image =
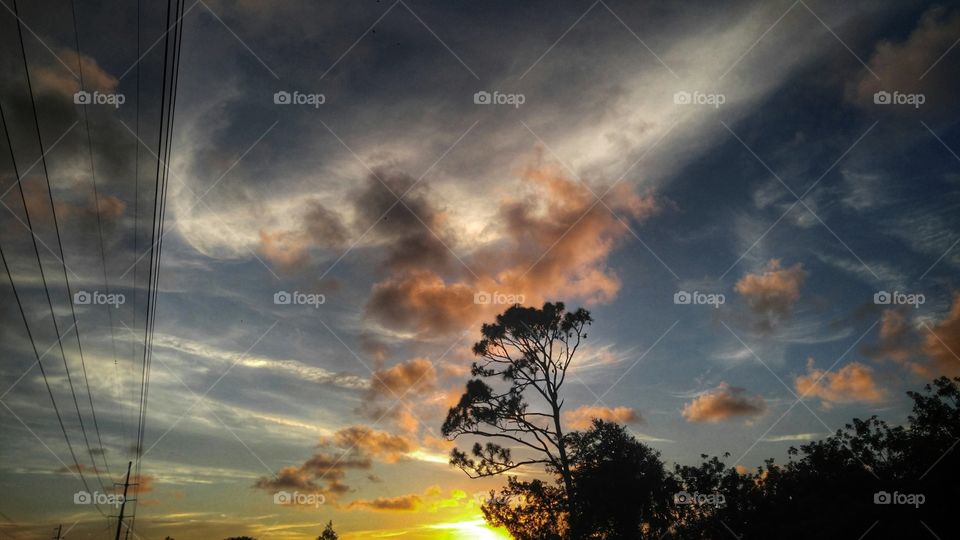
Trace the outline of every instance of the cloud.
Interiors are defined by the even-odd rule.
[[[131,484],[137,484],[137,493],[140,494],[152,492],[154,489],[154,485],[155,477],[147,474],[143,474],[139,475],[134,475],[131,479]]]
[[[468,244],[472,250],[453,265],[449,264],[450,249],[435,245],[437,236],[426,230],[431,223],[444,232],[446,219],[422,196],[413,201],[426,217],[413,222],[410,211],[400,213],[392,226],[394,244],[386,258],[386,266],[394,271],[374,286],[365,311],[370,318],[391,329],[425,336],[444,335],[466,329],[504,309],[504,305],[475,303],[475,294],[500,292],[528,305],[537,305],[549,298],[575,298],[588,303],[607,303],[618,294],[621,282],[615,273],[607,267],[607,260],[617,244],[629,234],[623,220],[643,220],[660,210],[652,196],[640,196],[625,184],[616,185],[599,204],[593,194],[607,191],[601,185],[591,189],[582,183],[568,177],[555,166],[538,163],[524,170],[519,186],[498,202],[495,221],[487,227],[495,232],[495,240],[481,244],[461,238],[456,245]],[[363,198],[375,207],[383,206],[368,194]],[[407,248],[415,243],[417,249],[410,258]],[[460,276],[445,277],[455,269]]]
[[[918,327],[910,319],[911,309],[906,307],[886,309],[882,312],[879,337],[875,345],[863,346],[863,353],[868,357],[880,360],[891,360],[902,365],[918,376],[928,378],[942,375],[951,377],[960,374],[960,361],[956,354],[960,349],[960,292],[955,292],[950,310],[943,319],[932,325],[922,321]]]
[[[437,334],[449,334],[468,326],[478,318],[478,309],[474,302],[474,289],[463,283],[448,284],[443,278],[431,271],[426,270],[392,277],[375,284],[365,311],[371,318],[389,328],[422,335]]]
[[[418,510],[422,502],[421,496],[415,494],[395,497],[381,497],[371,500],[359,500],[353,501],[347,505],[347,509],[366,509],[378,511],[414,511]]]
[[[426,267],[440,271],[449,267],[452,257],[451,251],[447,246],[455,241],[446,215],[431,198],[426,183],[420,183],[405,173],[380,166],[367,177],[365,188],[355,194],[354,205],[357,216],[355,227],[362,233],[370,231],[374,239],[383,244],[386,249],[385,265],[393,271],[412,270]]]
[[[430,361],[424,358],[415,358],[408,361],[397,364],[388,368],[382,368],[374,371],[370,381],[370,394],[374,396],[384,396],[398,398],[406,392],[411,391],[421,392],[431,390],[435,388],[437,377],[436,371]]]
[[[299,466],[286,466],[271,477],[266,476],[258,478],[252,487],[274,493],[278,491],[289,490],[323,494],[332,499],[349,491],[351,487],[343,482],[349,470],[369,470],[372,466],[371,458],[357,450],[347,448],[333,453],[321,452],[316,453]]]
[[[349,238],[349,234],[339,215],[325,207],[321,202],[313,200],[306,205],[293,228],[271,232],[264,230],[259,231],[260,243],[257,250],[264,258],[282,269],[289,271],[304,270],[312,260],[312,251],[317,249],[342,248]]]
[[[222,349],[212,345],[164,334],[157,334],[154,339],[154,346],[232,365],[236,365],[251,369],[260,369],[295,378],[321,384],[329,384],[348,389],[361,389],[370,386],[368,380],[353,374],[332,372],[323,368],[308,365],[298,360],[288,359],[277,359]]]
[[[690,422],[717,422],[740,416],[753,416],[761,414],[766,411],[766,404],[762,396],[749,396],[744,388],[734,387],[724,382],[719,385],[714,389],[701,394],[683,408],[682,415]]]
[[[807,365],[807,374],[796,377],[794,381],[795,389],[801,397],[811,396],[820,398],[824,407],[829,408],[838,403],[865,402],[877,402],[883,399],[885,394],[881,389],[877,387],[872,368],[858,362],[852,362],[835,372],[828,372],[814,367],[814,360],[810,358]]]
[[[593,419],[600,419],[605,421],[623,424],[639,424],[643,423],[642,416],[634,409],[629,407],[621,406],[613,408],[602,406],[585,405],[569,411],[565,415],[565,420],[570,428],[578,430],[585,430],[590,428]]]
[[[72,103],[74,94],[80,90],[80,81],[55,60],[51,60],[31,69],[36,90],[58,94]],[[104,70],[95,59],[81,53],[79,57],[86,91],[112,92],[116,89],[118,81],[115,77]],[[56,54],[76,71],[77,54],[75,50],[60,48]]]
[[[418,417],[411,413],[406,400],[401,400],[401,396],[421,395],[435,390],[437,386],[437,373],[431,362],[424,358],[415,358],[399,364],[374,370],[363,402],[355,411],[374,421],[390,420],[406,433],[411,434],[416,431],[420,423]]]
[[[410,494],[392,497],[381,497],[371,500],[358,500],[350,502],[345,508],[350,509],[362,509],[378,511],[398,511],[402,512],[420,510],[434,513],[440,509],[463,506],[470,506],[473,502],[464,490],[456,489],[451,490],[448,497],[444,497],[442,489],[437,485],[433,485],[426,488],[422,494]]]
[[[388,463],[394,463],[410,452],[416,450],[416,443],[404,437],[377,430],[364,426],[352,426],[340,430],[334,435],[331,442],[341,448],[352,448],[364,454],[379,458]]]
[[[257,480],[253,487],[274,492],[288,490],[294,490],[308,492],[318,492],[322,490],[320,485],[314,482],[313,475],[301,467],[290,466],[282,468],[274,477],[262,477]]]
[[[800,296],[800,289],[806,279],[807,273],[799,263],[789,268],[782,269],[780,259],[770,259],[765,270],[761,273],[749,273],[742,277],[735,285],[735,290],[746,298],[750,308],[754,313],[763,318],[757,323],[762,330],[770,330],[781,320],[789,316]]]
[[[882,311],[881,318],[878,343],[863,347],[863,353],[869,357],[880,360],[887,359],[908,365],[914,365],[918,350],[918,339],[914,329],[908,319],[908,308],[893,308]]]
[[[309,493],[321,493],[333,499],[351,490],[351,486],[344,482],[349,471],[354,470],[367,471],[372,468],[374,459],[387,463],[394,463],[417,451],[417,444],[408,438],[365,426],[350,426],[339,430],[332,435],[321,440],[318,446],[321,451],[317,452],[300,465],[284,467],[272,477],[259,477],[252,487],[272,492],[287,490],[294,490]],[[373,476],[368,472],[367,479]]]
[[[950,310],[946,317],[933,327],[927,327],[923,343],[923,351],[932,361],[932,365],[924,366],[920,369],[927,375],[938,375],[957,376],[960,372],[960,358],[958,354],[960,350],[960,292],[955,292],[953,296],[953,302]]]
[[[806,441],[813,440],[819,437],[822,437],[830,434],[818,433],[797,433],[795,434],[791,434],[765,437],[761,440],[765,442],[776,442],[799,441]]]
[[[933,7],[925,12],[917,25],[906,40],[900,43],[885,41],[878,44],[868,64],[876,77],[865,69],[855,85],[848,90],[848,99],[862,106],[874,106],[873,95],[878,91],[909,93],[922,93],[927,97],[926,107],[949,106],[960,89],[955,73],[957,69],[944,54],[960,39],[960,10],[950,13],[943,7]],[[887,110],[899,109],[895,107]]]

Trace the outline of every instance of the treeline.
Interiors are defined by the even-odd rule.
[[[786,463],[769,460],[755,471],[739,470],[719,457],[704,456],[701,465],[666,467],[659,453],[632,437],[622,426],[595,419],[589,430],[566,432],[562,413],[566,375],[594,319],[584,308],[568,312],[562,302],[544,304],[542,308],[512,306],[481,328],[482,339],[472,347],[477,358],[459,402],[449,410],[441,431],[449,440],[473,440],[470,450],[453,449],[450,463],[473,477],[506,476],[507,485],[481,505],[488,523],[506,528],[518,540],[645,539],[790,539],[955,538],[957,526],[948,514],[960,499],[957,477],[960,451],[955,449],[960,439],[960,379],[938,378],[922,392],[908,392],[914,407],[905,426],[890,426],[876,417],[854,421],[828,438],[790,449]],[[546,480],[512,476],[523,467],[543,467]]]
[[[958,526],[951,513],[960,500],[958,443],[960,436],[960,379],[939,378],[926,385],[923,392],[908,392],[914,404],[906,426],[891,426],[874,416],[866,420],[855,420],[830,437],[789,449],[789,460],[779,465],[772,458],[754,471],[737,470],[719,457],[704,456],[701,465],[665,467],[658,452],[632,437],[622,426],[595,419],[590,430],[568,434],[573,483],[572,500],[568,501],[559,481],[508,479],[508,485],[482,505],[484,514],[489,523],[504,527],[518,540],[615,539],[796,539],[955,538]]]

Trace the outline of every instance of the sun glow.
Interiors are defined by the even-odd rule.
[[[501,529],[496,529],[489,527],[483,519],[437,524],[428,527],[432,529],[443,530],[449,534],[441,537],[452,540],[508,540],[511,538],[507,532]]]

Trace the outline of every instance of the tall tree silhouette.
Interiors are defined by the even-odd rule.
[[[460,449],[452,449],[450,462],[474,478],[502,474],[522,466],[540,464],[560,476],[565,501],[569,511],[574,489],[566,438],[561,420],[562,401],[561,392],[570,365],[581,343],[586,338],[585,327],[593,321],[589,312],[583,309],[567,312],[563,303],[547,303],[541,308],[514,306],[497,316],[495,324],[483,324],[481,331],[483,338],[473,346],[473,353],[481,359],[472,364],[472,378],[456,406],[450,409],[442,428],[443,435],[452,440],[467,435],[489,439],[485,444],[475,442],[469,455]],[[525,455],[515,458],[510,448],[502,444],[522,447]],[[504,382],[496,388],[486,383],[497,379]]]

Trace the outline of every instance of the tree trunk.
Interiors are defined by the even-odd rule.
[[[552,391],[550,393],[555,428],[558,439],[558,451],[561,468],[560,473],[563,481],[566,498],[568,513],[568,524],[569,530],[567,535],[571,538],[578,538],[579,530],[575,523],[574,500],[574,493],[573,482],[570,468],[569,459],[567,455],[564,440],[564,434],[561,426],[560,409],[557,399],[557,393]]]

